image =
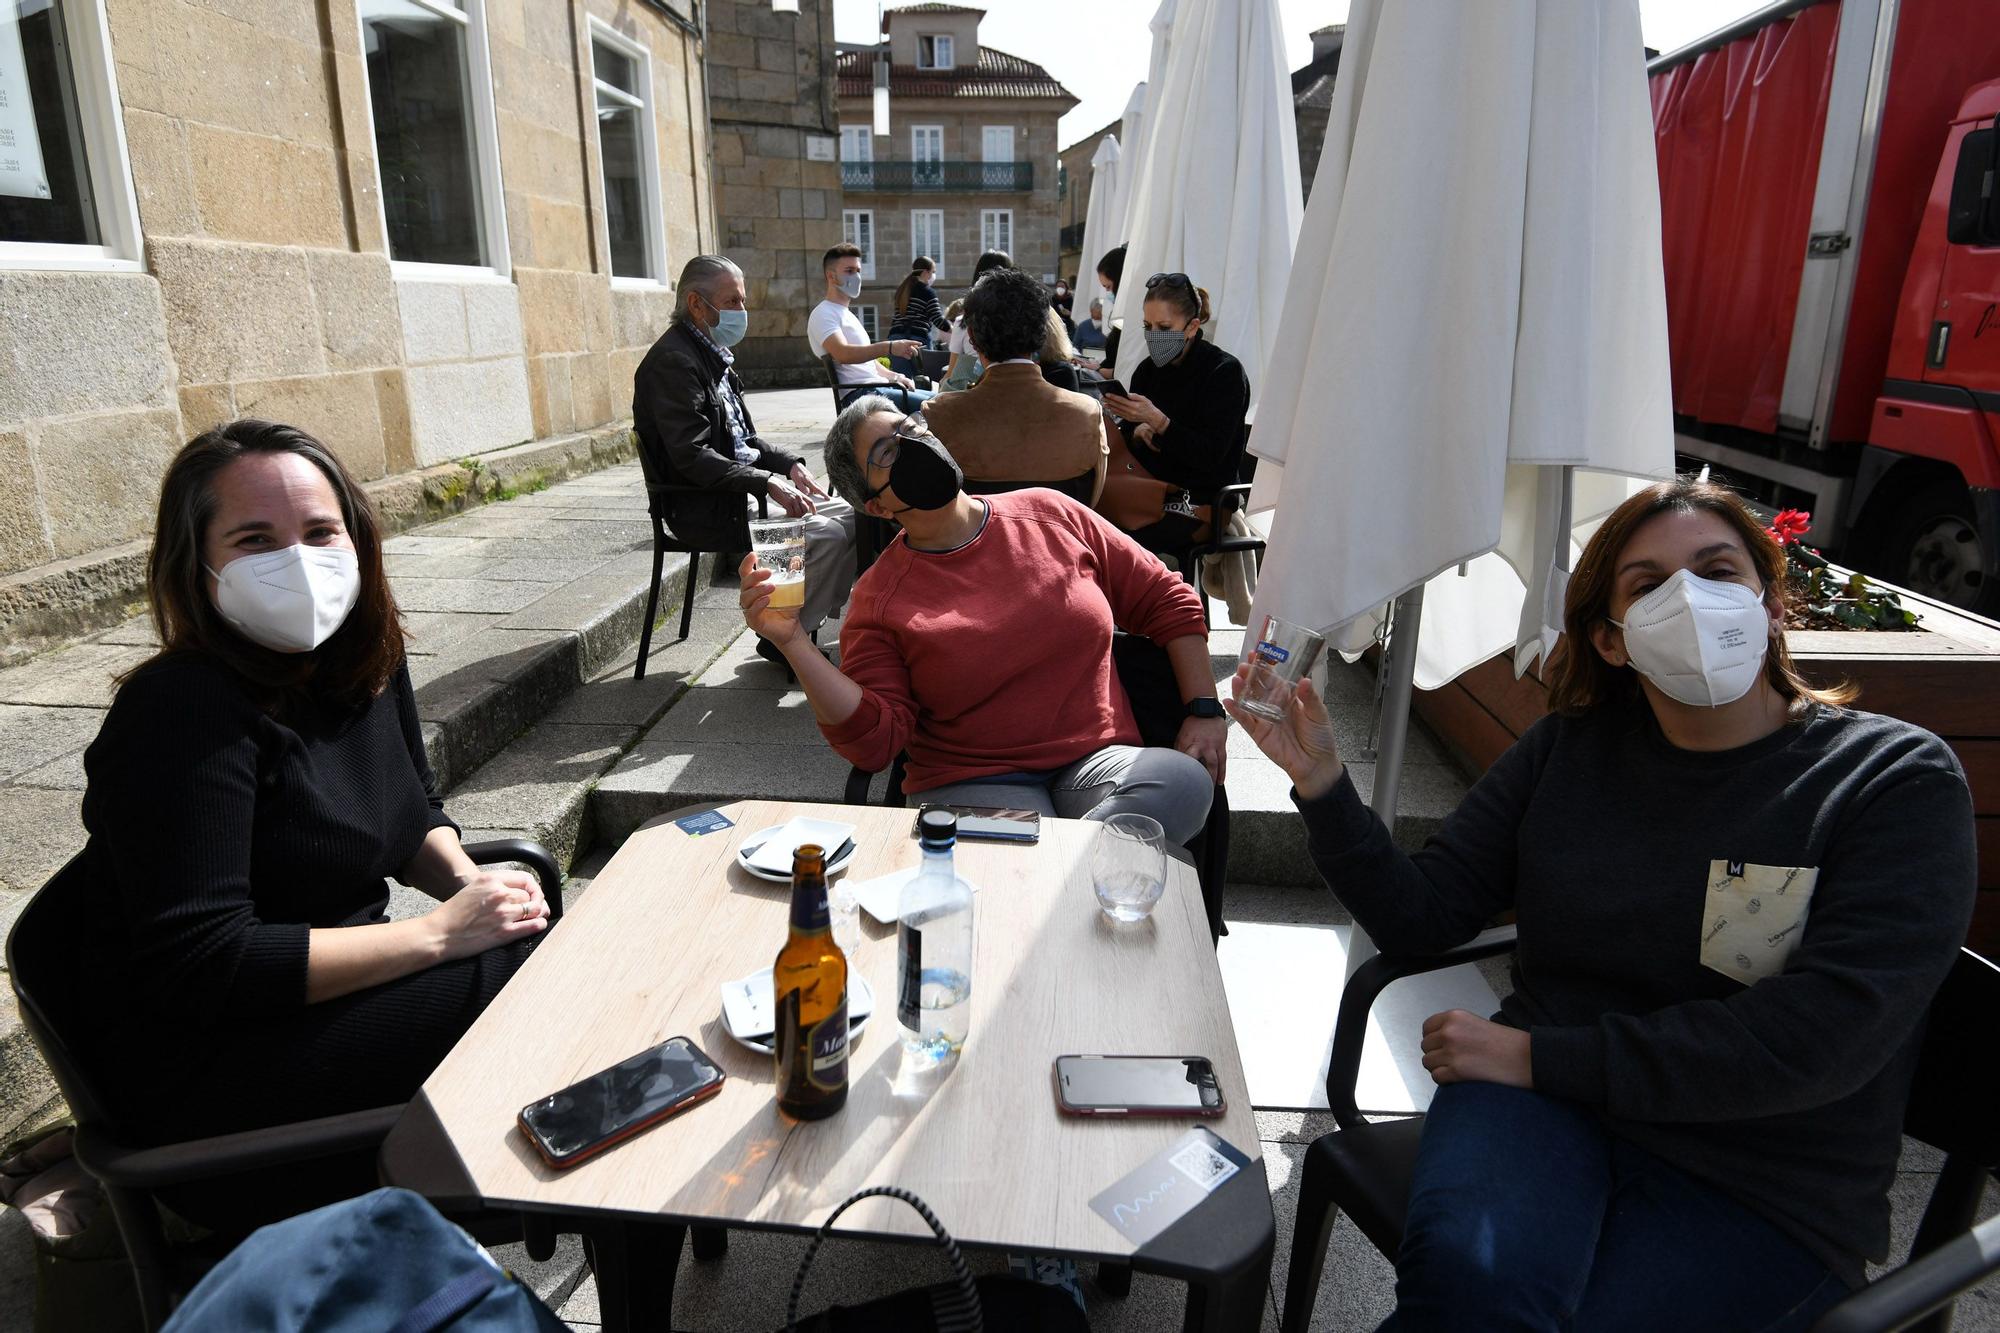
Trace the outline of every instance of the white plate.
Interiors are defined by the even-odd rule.
[[[750,975],[725,984],[721,988],[724,1026],[726,1031],[743,1046],[767,1055],[775,1053],[770,1037],[745,1037],[743,1033],[769,1033],[774,1025],[774,1006],[771,969],[766,968]],[[849,1005],[850,1034],[860,1032],[874,1009],[874,994],[867,979],[850,974]]]
[[[751,835],[738,850],[736,857],[738,864],[753,876],[772,882],[789,884],[791,880],[790,851],[788,847],[783,870],[774,871],[754,863],[753,859],[769,840],[782,834],[790,827],[789,823],[785,825],[770,826]],[[852,826],[844,826],[849,831],[841,840],[849,843],[847,849],[828,863],[825,869],[829,877],[844,871],[853,858],[856,848],[851,841]]]

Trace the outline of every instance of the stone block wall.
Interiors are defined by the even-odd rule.
[[[753,387],[823,384],[825,375],[806,340],[806,316],[821,298],[820,257],[837,239],[842,203],[836,124],[832,0],[802,0],[798,15],[772,13],[768,0],[710,0],[708,8],[709,68],[720,250],[744,268],[750,319],[749,333],[736,349],[738,370]],[[819,161],[812,156],[814,141],[821,145]]]
[[[409,271],[388,254],[357,0],[105,0],[112,56],[144,243],[143,263],[118,271],[0,270],[0,462],[13,482],[0,497],[0,633],[11,623],[6,607],[41,571],[104,595],[103,582],[68,567],[78,561],[129,570],[151,529],[160,473],[183,440],[230,417],[253,414],[291,421],[322,437],[364,481],[601,425],[630,415],[630,375],[671,314],[672,280],[688,257],[716,246],[699,37],[681,3],[660,7],[621,0],[484,0],[485,50],[472,33],[471,58],[490,66],[505,223],[504,262],[494,269]],[[664,233],[659,281],[613,280],[610,270],[591,71],[592,17],[648,49]]]

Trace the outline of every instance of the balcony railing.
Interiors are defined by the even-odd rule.
[[[1028,192],[1034,188],[1034,164],[1030,162],[1007,163],[882,161],[878,162],[842,162],[842,186],[846,191],[906,193],[943,192]]]

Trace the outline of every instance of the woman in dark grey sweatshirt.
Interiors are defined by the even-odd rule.
[[[1260,747],[1289,773],[1321,876],[1386,953],[1429,953],[1465,941],[1502,911],[1518,914],[1514,988],[1492,1021],[1456,1010],[1426,1021],[1422,1049],[1439,1088],[1426,1124],[1398,1269],[1396,1329],[1801,1329],[1862,1281],[1864,1260],[1884,1258],[1901,1120],[1923,1015],[1967,931],[1975,886],[1974,824],[1966,779],[1950,748],[1919,727],[1847,708],[1852,690],[1814,690],[1794,670],[1782,637],[1783,552],[1734,495],[1702,480],[1657,483],[1622,505],[1595,534],[1568,586],[1564,637],[1550,669],[1552,715],[1535,724],[1480,780],[1423,851],[1404,855],[1353,788],[1322,704],[1305,684],[1278,723],[1229,707]]]

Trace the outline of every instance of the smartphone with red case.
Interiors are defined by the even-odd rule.
[[[1172,1057],[1101,1055],[1062,1055],[1055,1060],[1053,1074],[1059,1110],[1071,1115],[1185,1117],[1213,1118],[1225,1115],[1226,1108],[1211,1060],[1204,1057]]]
[[[673,1038],[520,1109],[517,1126],[547,1164],[558,1169],[570,1167],[718,1093],[726,1079],[722,1070],[685,1036]]]

